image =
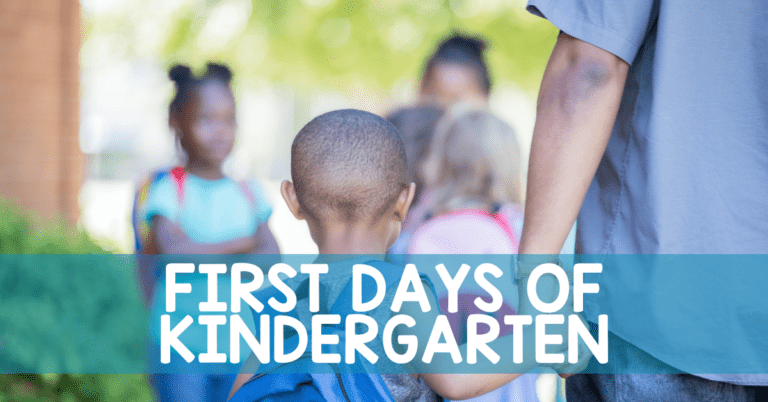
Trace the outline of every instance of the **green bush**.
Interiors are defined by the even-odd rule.
[[[0,200],[0,325],[0,374],[0,397],[0,401],[106,401],[151,400],[151,394],[143,375],[116,375],[52,374],[56,372],[72,373],[140,372],[143,363],[147,315],[139,297],[131,256],[109,255],[82,231],[69,228],[63,223],[41,225],[15,205]],[[69,256],[41,256],[41,254],[73,254]],[[38,373],[34,374],[11,374],[7,373]]]

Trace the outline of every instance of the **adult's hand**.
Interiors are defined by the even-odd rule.
[[[561,315],[564,319],[562,324],[546,324],[546,335],[560,335],[562,342],[558,345],[548,345],[546,353],[562,353],[565,359],[563,363],[552,363],[543,365],[555,370],[564,378],[583,370],[591,359],[592,353],[586,345],[583,340],[579,339],[578,348],[578,360],[574,363],[568,363],[570,341],[569,336],[568,323],[571,316],[576,316],[586,328],[586,320],[578,313],[574,312],[572,290],[568,289],[568,297],[564,304],[559,310],[552,312],[544,312],[536,309],[530,300],[528,291],[529,278],[525,277],[519,282],[520,292],[520,301],[519,314],[532,316],[535,324],[536,317],[545,314]],[[537,296],[543,303],[553,303],[561,293],[558,281],[553,275],[542,275],[537,282]],[[571,279],[568,284],[573,284]]]

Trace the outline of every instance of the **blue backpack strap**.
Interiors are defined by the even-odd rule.
[[[277,300],[284,299],[283,293],[273,286],[268,287],[254,292],[254,297],[264,305],[262,312],[257,312],[251,308],[254,318],[254,322],[258,323],[261,315],[267,315],[273,317],[281,315],[287,315],[297,319],[298,317],[295,309],[287,313],[278,312],[269,305],[268,300],[273,297]],[[255,334],[259,340],[260,338],[260,329],[259,325],[256,325],[255,330],[256,330]],[[302,299],[297,297],[297,301]]]
[[[258,401],[281,402],[290,402],[299,400],[304,401],[325,401],[326,399],[313,383],[315,379],[309,374],[271,374],[268,378],[263,378],[256,376],[238,390],[229,401],[232,402],[254,402]]]
[[[142,251],[146,243],[150,228],[150,222],[145,221],[140,214],[148,199],[151,188],[155,186],[165,176],[172,175],[176,184],[177,198],[180,204],[183,200],[183,185],[185,178],[185,170],[182,168],[166,169],[157,169],[147,176],[141,183],[134,196],[134,203],[132,213],[132,225],[134,230],[135,250],[137,253]]]
[[[273,297],[277,299],[284,299],[284,295],[276,288],[271,286],[264,289],[259,290],[254,293],[254,297],[262,303],[264,307],[261,312],[252,311],[255,323],[260,322],[260,317],[266,315],[273,317],[281,315],[286,315],[298,319],[297,309],[295,309],[287,313],[278,312],[269,305],[268,300]],[[296,294],[297,302],[309,297],[309,284],[307,279],[300,284],[296,290]],[[321,300],[323,300],[328,289],[321,283],[319,288]],[[286,341],[296,335],[290,328],[287,328],[288,332],[283,336]],[[260,326],[256,324],[254,335],[261,340]],[[329,313],[321,303],[319,314],[325,314]]]
[[[395,265],[379,261],[372,261],[365,264],[378,269],[384,278],[385,282],[385,288],[388,289],[401,280],[405,267],[401,265]],[[353,282],[351,278],[347,283],[330,309],[330,314],[337,314],[343,317],[356,313],[352,307],[352,286]],[[363,295],[375,294],[376,288],[375,280],[363,278],[361,282],[362,288],[361,290]],[[428,276],[420,273],[421,280],[427,283],[433,294],[434,299],[437,303],[438,299],[432,282]]]
[[[295,291],[297,302],[301,300],[309,298],[309,279],[307,278],[301,282]],[[319,293],[319,300],[323,301],[327,300],[327,295],[328,291],[326,285],[320,282],[318,287]],[[319,308],[318,314],[328,314],[328,306],[324,303],[320,303]]]
[[[260,366],[256,375],[233,396],[232,401],[242,402],[259,400],[268,401],[310,400],[345,401],[370,400],[393,401],[392,395],[375,367],[359,359],[352,368],[345,365],[325,365],[312,362],[310,352],[306,352],[300,359],[292,363],[277,363],[273,360]],[[350,279],[329,310],[330,314],[348,315],[354,313],[351,307],[352,293],[352,280]],[[393,265],[377,261],[366,263],[380,270],[388,289],[399,282],[404,271],[404,266]],[[281,292],[271,287],[255,292],[255,296],[266,305],[262,313],[254,313],[258,322],[260,314],[280,315],[268,305],[267,299],[276,295],[280,298]],[[362,282],[363,294],[372,294],[376,289],[374,280],[365,277]],[[296,290],[297,301],[308,297],[309,289],[308,283],[302,282]],[[297,342],[297,336],[285,340],[285,349],[292,350]],[[328,289],[321,285],[320,290],[322,300],[327,298],[322,294]],[[421,279],[427,281],[431,287],[428,277],[422,275]],[[295,310],[288,314],[296,316]],[[307,333],[311,340],[312,334]],[[343,340],[343,332],[340,336]]]
[[[352,307],[352,301],[353,281],[351,277],[329,310],[331,314],[337,314],[343,317],[356,313]],[[404,271],[404,266],[387,264],[379,261],[372,261],[365,264],[378,269],[384,278],[386,289],[399,281]],[[362,286],[361,290],[363,295],[375,294],[376,290],[376,282],[371,279],[366,280],[364,277],[361,282]]]

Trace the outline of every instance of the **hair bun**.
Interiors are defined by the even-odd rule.
[[[207,71],[206,76],[218,78],[228,83],[232,80],[232,73],[230,69],[226,65],[214,63],[207,63]]]
[[[178,85],[184,84],[193,80],[192,71],[188,66],[184,65],[177,64],[172,67],[169,71],[169,78],[173,81]]]
[[[453,50],[464,50],[474,55],[479,58],[482,58],[484,52],[488,45],[482,39],[474,37],[470,37],[458,34],[455,34],[443,42],[436,53],[449,52]]]

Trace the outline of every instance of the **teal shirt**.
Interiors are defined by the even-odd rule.
[[[217,180],[207,180],[187,173],[184,184],[182,201],[179,198],[177,186],[172,177],[167,175],[152,185],[142,215],[149,223],[155,215],[160,215],[180,225],[183,231],[195,242],[212,244],[219,243],[254,234],[260,224],[267,222],[272,212],[260,186],[254,182],[248,182],[253,198],[253,202],[238,182],[228,177]]]
[[[195,242],[211,244],[223,242],[246,236],[254,235],[259,225],[266,224],[272,212],[271,208],[260,185],[252,181],[247,183],[251,191],[251,195],[247,194],[239,182],[227,177],[217,180],[206,180],[187,172],[184,183],[182,200],[180,200],[177,184],[170,175],[164,176],[150,188],[148,197],[140,216],[150,222],[155,216],[160,215],[178,224],[188,237]],[[182,280],[192,284],[192,293],[177,295],[175,312],[170,314],[172,328],[188,314],[195,319],[196,324],[187,329],[180,338],[193,354],[197,354],[206,351],[206,336],[205,329],[196,323],[199,312],[199,302],[207,300],[207,281],[205,275],[191,275]],[[165,276],[160,275],[154,294],[150,326],[152,337],[159,345],[160,335],[160,316],[165,313]],[[230,302],[230,276],[220,274],[218,301]],[[222,329],[219,334],[218,347],[219,351],[228,351],[228,338]],[[248,312],[241,315],[247,326],[253,331],[252,315]],[[247,357],[247,347],[242,350],[243,358]]]

